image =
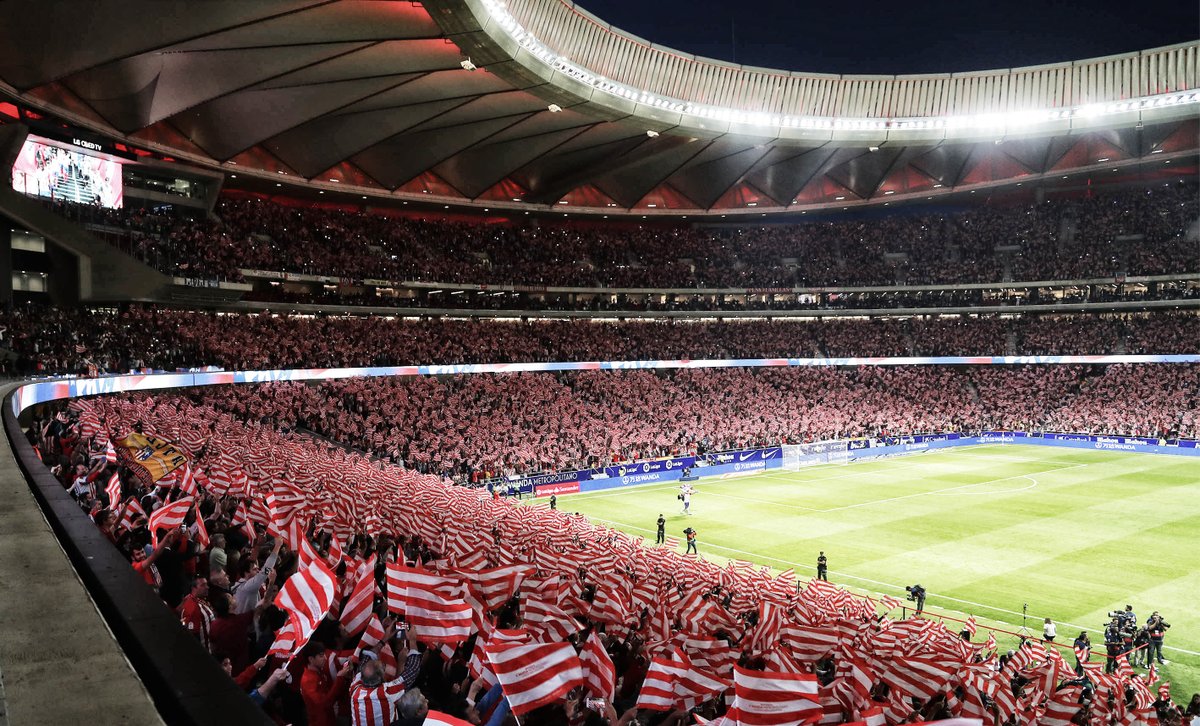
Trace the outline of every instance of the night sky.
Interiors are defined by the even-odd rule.
[[[746,2],[714,2],[710,0],[579,0],[579,5],[619,28],[653,42],[695,54],[756,66],[827,73],[925,73],[995,69],[1065,61],[1145,49],[1200,38],[1200,4],[1193,0],[1007,0],[992,2],[981,0],[865,0],[821,2],[810,0],[750,0]]]

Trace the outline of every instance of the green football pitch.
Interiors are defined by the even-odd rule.
[[[676,483],[614,489],[559,497],[559,508],[653,541],[655,522],[660,512],[667,518],[667,535],[682,539],[685,526],[697,529],[700,555],[718,562],[730,557],[797,572],[800,579],[813,576],[818,550],[829,557],[829,579],[854,591],[904,596],[904,585],[919,583],[928,590],[927,613],[956,617],[975,616],[981,627],[977,638],[986,637],[987,627],[1018,631],[1026,603],[1029,629],[1040,638],[1042,619],[1050,616],[1058,625],[1058,642],[1070,643],[1082,628],[1088,630],[1097,652],[1101,652],[1106,613],[1132,604],[1141,623],[1156,609],[1170,622],[1161,677],[1170,681],[1177,702],[1200,689],[1200,463],[1184,457],[1013,445],[985,445],[910,456],[696,482],[691,515],[682,515]],[[1002,647],[1015,645],[1015,636],[996,633]]]

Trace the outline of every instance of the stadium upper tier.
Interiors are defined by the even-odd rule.
[[[53,209],[86,223],[117,245],[171,275],[236,281],[278,279],[281,272],[331,277],[376,289],[410,282],[620,289],[782,289],[842,286],[901,286],[1053,280],[1113,279],[1119,276],[1176,275],[1200,272],[1200,207],[1194,185],[1172,184],[1087,198],[953,212],[913,214],[784,225],[723,228],[489,224],[418,220],[347,208],[301,207],[250,198],[226,198],[217,204],[216,219],[195,221],[136,209],[110,210],[57,203]],[[438,306],[426,293],[425,305]]]
[[[233,370],[516,362],[892,356],[1007,355],[1027,354],[1086,355],[1114,353],[1197,354],[1200,319],[1195,313],[1163,313],[1132,315],[1072,315],[1005,317],[960,317],[819,321],[641,322],[460,320],[219,314],[135,307],[122,312],[36,308],[19,308],[0,314],[8,355],[0,357],[0,367],[20,373],[125,372],[146,367],[163,370],[213,365]]]
[[[1109,173],[1195,156],[1200,60],[1198,42],[1106,57],[1015,69],[916,76],[847,76],[753,68],[691,56],[626,35],[564,0],[429,0],[425,2],[166,3],[101,0],[81,11],[69,3],[9,4],[0,13],[0,91],[29,109],[175,159],[239,174],[238,184],[296,185],[354,199],[372,195],[470,207],[671,215],[769,212],[937,195],[1072,173]],[[67,33],[46,38],[46,27],[87,27],[89,43]],[[125,33],[130,16],[147,19],[136,34]]]

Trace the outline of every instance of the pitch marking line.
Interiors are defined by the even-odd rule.
[[[674,489],[678,488],[678,482],[663,483],[658,481],[645,484],[614,487],[618,490],[610,493],[590,492],[584,492],[562,495],[573,501],[588,501],[596,499],[623,495],[631,490],[646,491],[656,491]],[[785,482],[797,485],[843,478],[854,476],[862,476],[886,472],[868,472],[861,471],[840,474],[833,476],[799,480],[787,477]],[[742,477],[736,477],[715,480],[712,484],[732,483],[751,478],[755,479],[778,478],[777,469],[771,469],[761,473],[749,473]],[[707,495],[715,493],[701,488],[700,493]]]
[[[1013,479],[1026,478],[1031,475],[1016,475],[982,482],[967,484],[926,492],[920,492],[894,497],[868,501],[829,509],[819,510],[823,513],[842,511],[870,505],[890,502],[923,496],[936,495],[959,490],[970,487],[996,483]],[[1084,463],[1032,473],[1038,475],[1045,474],[1088,466],[1090,464]]]
[[[760,562],[766,561],[784,564],[795,570],[815,571],[815,567],[808,564],[792,562],[778,558],[710,543],[706,543],[706,547],[756,558]],[[1027,617],[1036,622],[1042,620],[1044,616],[1024,613],[930,592],[929,594],[941,599],[976,608],[980,608],[1013,616]],[[830,571],[830,573],[843,578],[888,588],[894,591],[903,591],[904,587],[893,584],[860,577],[841,572]],[[617,521],[593,517],[588,517],[592,520],[629,529],[646,532],[655,531],[650,529]],[[1162,649],[1200,657],[1200,652],[1164,645]],[[1055,619],[1058,624],[1074,629],[1087,630],[1095,629]],[[878,591],[859,587],[874,595],[883,595]],[[644,542],[643,546],[650,546]]]
[[[1028,480],[1032,483],[1022,488],[1008,490],[975,492],[973,491],[961,491],[945,493],[940,493],[936,492],[932,495],[939,496],[988,495],[1016,493],[1029,490],[1038,486],[1039,482],[1031,476],[1024,475],[1020,475],[1012,478],[1023,478]]]

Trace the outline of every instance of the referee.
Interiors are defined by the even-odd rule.
[[[664,517],[661,512],[657,520],[657,525],[656,544],[663,544],[665,541],[665,526],[666,522]]]
[[[817,579],[827,581],[827,558],[822,550],[820,551],[817,560]]]

